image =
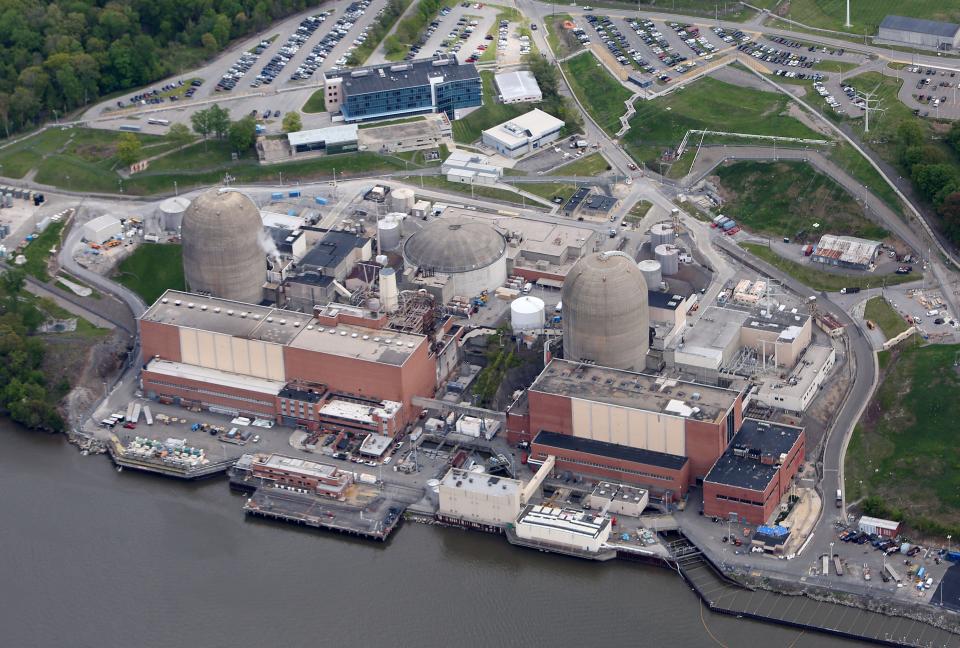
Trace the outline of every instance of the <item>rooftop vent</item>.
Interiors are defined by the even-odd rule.
[[[193,309],[195,306],[196,305],[192,302],[189,302],[187,305],[187,306],[189,309]]]
[[[174,305],[178,307],[181,305],[181,301],[179,300],[175,300]]]
[[[347,334],[347,332],[346,331],[342,331],[341,330],[340,335],[345,337]]]
[[[268,323],[272,323],[273,321],[273,317],[269,316],[266,319],[266,320]]]
[[[165,304],[168,303],[168,299],[164,297],[164,298],[161,299],[161,303]]]
[[[351,338],[355,339],[359,336],[358,335],[357,333],[353,333],[352,335],[351,333]]]
[[[248,312],[246,311],[244,311],[240,313],[240,317],[242,318],[246,318],[248,316]]]
[[[215,313],[219,313],[221,312],[221,308],[219,307],[215,307],[214,310]]]
[[[234,315],[234,311],[232,310],[227,310],[226,313],[229,317],[230,316]]]

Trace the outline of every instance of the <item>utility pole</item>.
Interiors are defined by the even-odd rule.
[[[877,88],[868,93],[865,93],[857,91],[856,95],[858,99],[862,100],[864,104],[863,108],[865,116],[865,123],[864,132],[869,133],[870,117],[871,112],[882,112],[886,109],[880,108],[880,99],[875,97]]]

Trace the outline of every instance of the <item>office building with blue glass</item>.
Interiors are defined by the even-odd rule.
[[[482,105],[482,86],[479,74],[473,64],[461,64],[454,58],[425,59],[396,64],[388,64],[359,68],[334,75],[327,73],[325,81],[325,99],[328,112],[340,112],[346,122],[357,122],[417,114],[445,112],[449,119],[456,119],[458,110]]]

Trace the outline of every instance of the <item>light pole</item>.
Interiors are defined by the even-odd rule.
[[[850,27],[852,26],[850,20],[850,0],[846,0],[846,18],[845,27],[849,28]]]

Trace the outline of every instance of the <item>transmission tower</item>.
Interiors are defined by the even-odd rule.
[[[875,97],[879,85],[868,93],[857,91],[856,98],[864,102],[863,108],[865,116],[865,127],[864,132],[868,134],[870,123],[870,114],[873,112],[883,112],[886,110],[880,107],[881,98]]]

